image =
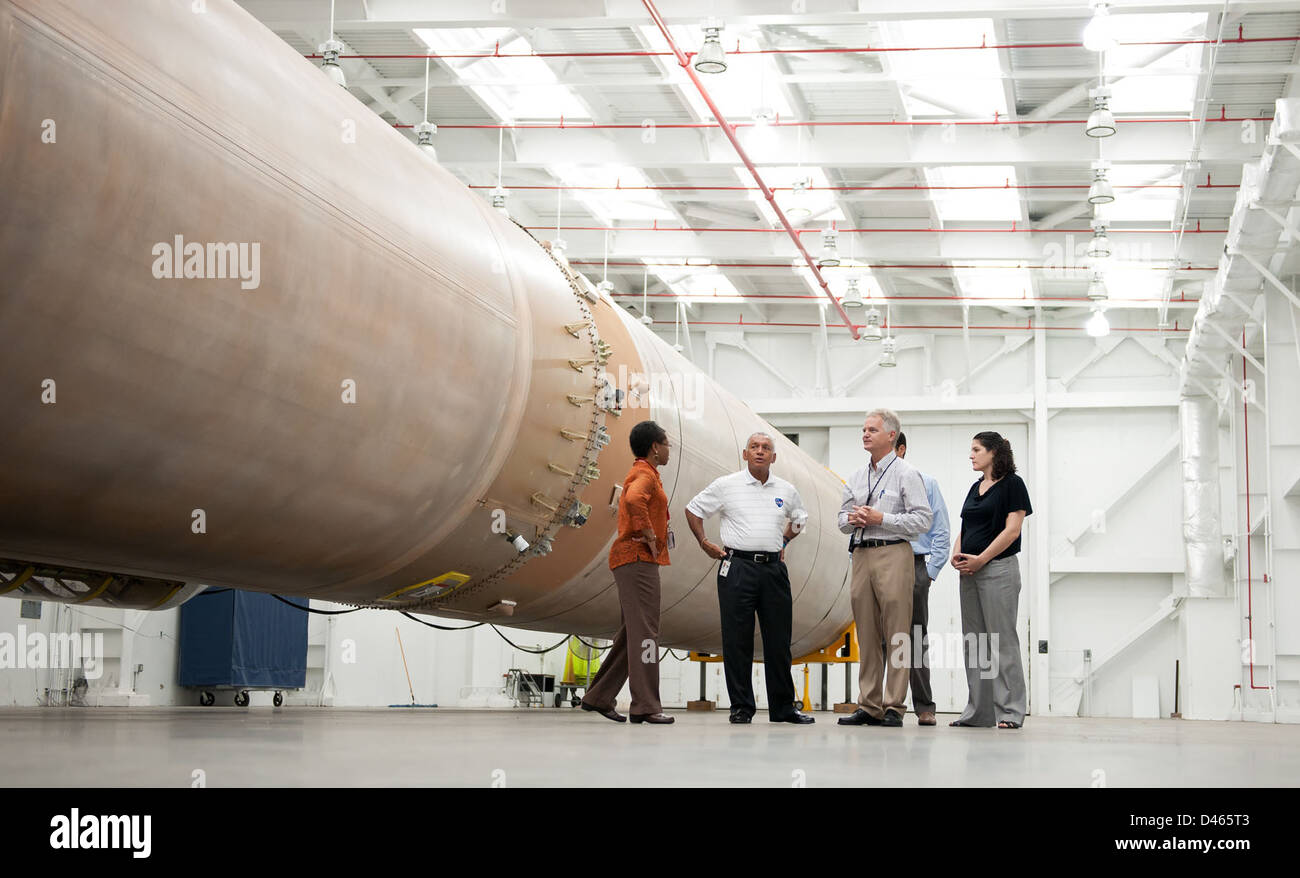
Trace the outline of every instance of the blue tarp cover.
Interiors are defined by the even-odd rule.
[[[201,593],[181,606],[179,664],[179,682],[181,686],[237,686],[293,689],[305,686],[308,613],[284,604],[268,594],[231,590],[212,594]],[[308,600],[300,598],[294,601],[306,607]]]

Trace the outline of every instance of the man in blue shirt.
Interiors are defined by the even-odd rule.
[[[920,473],[933,514],[931,529],[911,542],[914,558],[915,574],[912,607],[912,644],[921,644],[920,662],[914,654],[910,676],[910,685],[914,710],[918,716],[918,725],[933,727],[936,723],[928,660],[928,595],[931,582],[935,579],[946,563],[950,552],[950,529],[947,509],[936,480],[924,473]],[[900,459],[906,455],[906,436],[900,431],[895,442],[895,452]]]

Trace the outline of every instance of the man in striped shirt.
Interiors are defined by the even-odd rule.
[[[930,528],[933,516],[921,475],[894,453],[894,445],[901,428],[898,416],[888,409],[876,409],[865,417],[862,446],[871,456],[870,463],[853,474],[845,485],[838,521],[841,532],[851,535],[850,548],[852,555],[851,600],[860,648],[858,709],[850,716],[838,719],[839,724],[901,726],[906,707],[911,655],[910,636],[914,572],[913,554],[910,541]],[[888,666],[878,646],[883,640],[891,651]],[[886,680],[882,694],[882,672]]]

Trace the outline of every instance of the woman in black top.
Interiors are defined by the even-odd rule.
[[[996,720],[999,728],[1017,729],[1023,724],[1026,708],[1026,687],[1016,626],[1021,580],[1016,555],[1020,550],[1022,525],[1032,509],[1024,482],[1016,473],[1010,443],[997,432],[979,432],[972,441],[970,457],[973,469],[983,473],[983,478],[971,486],[961,511],[962,526],[953,552],[953,564],[960,574],[960,600],[969,704],[953,726],[992,726]]]

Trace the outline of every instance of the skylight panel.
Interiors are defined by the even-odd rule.
[[[607,223],[618,221],[675,221],[679,218],[654,191],[638,188],[648,185],[645,177],[639,169],[629,166],[607,164],[594,166],[563,165],[552,168],[552,172],[565,186],[584,187],[602,187],[595,189],[573,189],[565,192],[565,196],[574,198]],[[632,187],[622,191],[616,187]]]
[[[1011,187],[1017,186],[1014,166],[971,165],[967,166],[946,166],[926,169],[926,178],[930,186],[970,187],[975,186],[993,186],[1004,187],[999,189],[937,189],[931,191],[931,197],[941,221],[1017,221],[1022,215],[1019,191]]]
[[[684,303],[713,302],[722,299],[738,300],[744,298],[727,276],[716,266],[682,266],[683,258],[665,259],[646,257],[642,259],[652,273]]]
[[[1206,17],[1205,13],[1160,13],[1156,14],[1111,14],[1111,27],[1116,40],[1121,43],[1137,43],[1141,45],[1121,45],[1103,54],[1106,71],[1129,69],[1184,69],[1188,75],[1128,76],[1110,82],[1113,95],[1110,102],[1110,109],[1117,114],[1165,113],[1191,113],[1194,103],[1196,83],[1204,45],[1181,46],[1171,49],[1154,44],[1167,41],[1205,38]],[[1160,54],[1159,58],[1150,61],[1153,54]]]
[[[540,58],[500,58],[487,57],[467,59],[448,58],[446,62],[463,82],[499,117],[505,122],[569,119],[589,119],[590,115],[573,91],[559,83],[552,69]],[[525,54],[533,51],[531,44],[508,28],[477,29],[473,28],[415,28],[415,32],[435,54],[455,54],[494,51],[498,43],[502,53]]]
[[[887,53],[886,61],[900,87],[905,107],[912,116],[941,116],[983,118],[1008,115],[997,50],[963,49],[950,51],[903,51]],[[996,43],[993,21],[987,18],[899,21],[885,25],[890,45],[895,47],[976,46]]]
[[[963,267],[955,268],[954,272],[961,295],[978,298],[1003,298],[1007,299],[1032,298],[1032,286],[1029,271],[1014,264],[989,261],[970,260]]]

